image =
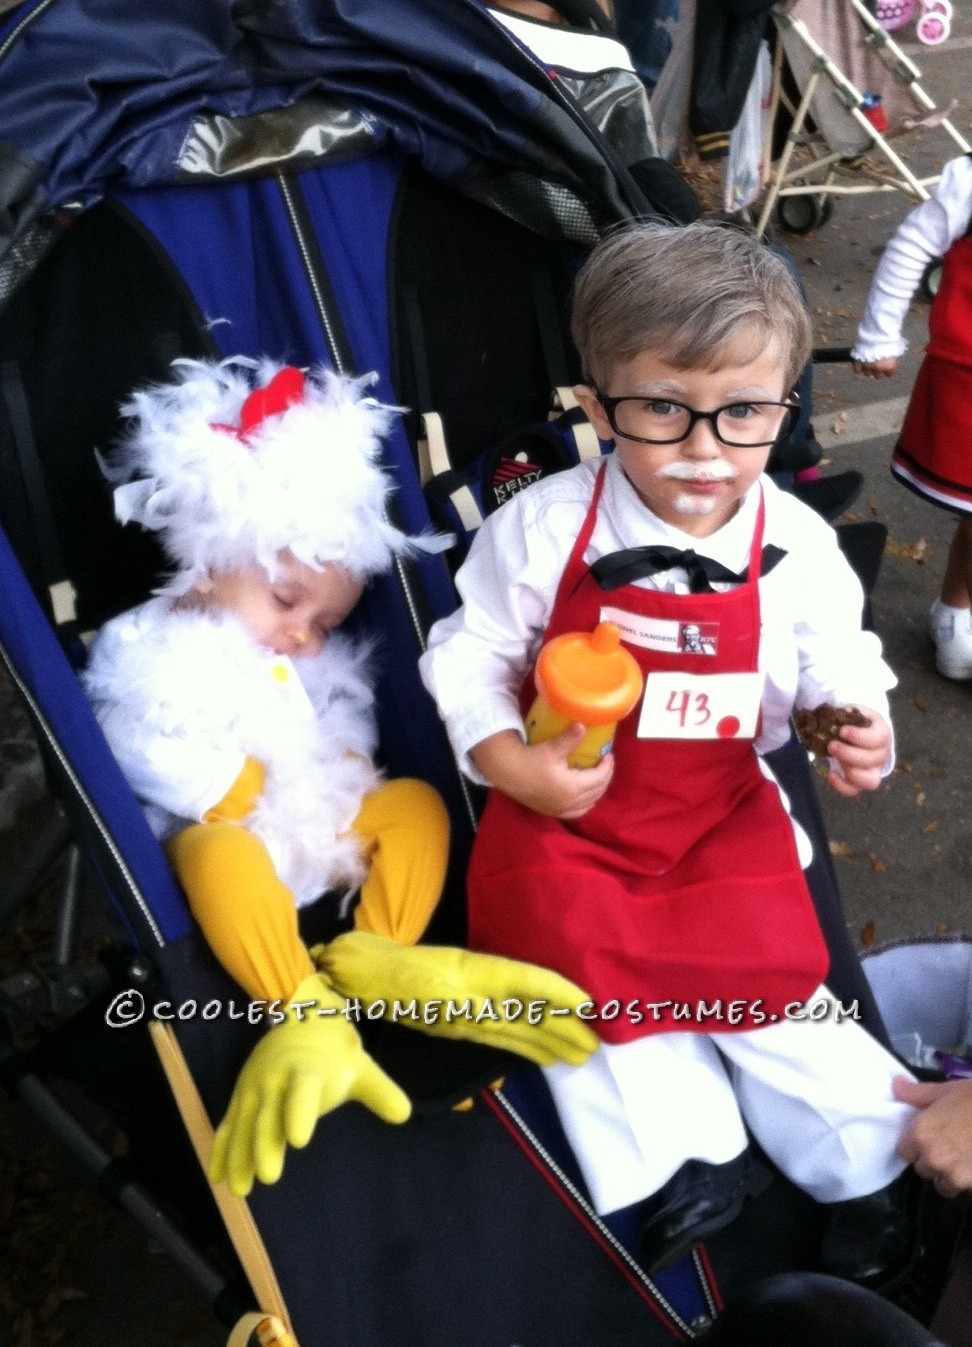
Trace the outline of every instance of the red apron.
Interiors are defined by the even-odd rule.
[[[598,1005],[672,1002],[691,1006],[692,1020],[646,1011],[640,1024],[626,1009],[596,1026],[605,1042],[622,1043],[654,1032],[751,1030],[791,1002],[806,999],[822,982],[828,967],[827,953],[797,854],[793,832],[775,785],[764,778],[750,739],[680,740],[638,739],[636,710],[619,726],[614,746],[615,773],[607,794],[582,818],[563,822],[531,811],[493,789],[477,833],[468,878],[471,948],[552,967],[584,988]],[[703,673],[756,672],[760,637],[759,579],[764,511],[761,500],[746,583],[727,593],[676,595],[629,585],[605,595],[582,560],[595,526],[604,475],[602,467],[588,513],[561,580],[545,641],[566,631],[594,629],[605,603],[642,618],[697,625],[708,638],[707,654],[669,653],[628,645],[646,677],[657,670]],[[725,1003],[725,1018],[694,1016],[698,1001]],[[729,1002],[763,1003],[731,1024]],[[531,700],[528,677],[523,700]]]
[[[972,512],[972,456],[968,449],[972,428],[972,237],[966,236],[951,246],[944,261],[940,288],[932,303],[929,319],[929,344],[915,384],[892,462],[893,475],[934,502],[965,512]]]

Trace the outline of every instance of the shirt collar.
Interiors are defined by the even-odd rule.
[[[644,503],[626,476],[616,455],[608,455],[605,490],[607,508],[615,515],[621,531],[630,545],[664,544],[681,549],[691,548],[699,554],[711,557],[731,569],[740,571],[748,561],[761,491],[760,481],[754,483],[742,500],[734,516],[716,532],[704,538],[698,538],[660,520]]]

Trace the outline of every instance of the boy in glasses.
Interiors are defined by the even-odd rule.
[[[844,1019],[823,984],[829,960],[803,873],[813,853],[762,756],[787,742],[794,708],[856,706],[869,723],[843,727],[829,747],[831,788],[849,798],[876,788],[892,767],[887,692],[895,683],[875,636],[861,630],[862,591],[827,524],[763,475],[772,446],[794,404],[789,392],[810,351],[810,325],[793,279],[777,256],[741,232],[701,222],[682,228],[643,223],[611,235],[594,250],[576,286],[573,329],[588,383],[575,392],[611,456],[538,482],[487,519],[456,579],[464,605],[434,628],[421,666],[467,775],[492,788],[474,848],[468,882],[471,946],[551,966],[586,988],[598,1010],[599,1050],[584,1067],[548,1069],[547,1081],[598,1212],[610,1214],[642,1202],[642,1253],[647,1268],[660,1269],[737,1216],[747,1191],[747,1126],[783,1173],[821,1203],[834,1204],[821,1253],[828,1270],[863,1281],[880,1279],[904,1260],[909,1237],[902,1214],[906,1183],[895,1147],[911,1112],[891,1095],[899,1064],[851,1018]],[[590,630],[604,620],[616,623],[646,678],[642,702],[618,728],[612,752],[593,768],[576,771],[567,761],[584,734],[577,725],[547,743],[526,743],[522,715],[534,696],[531,674],[541,645],[566,631]],[[794,1018],[809,1001],[817,1018]]]

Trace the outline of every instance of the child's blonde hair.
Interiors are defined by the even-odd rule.
[[[613,367],[649,350],[662,351],[667,362],[681,369],[716,369],[725,364],[727,349],[743,334],[751,334],[753,359],[776,337],[785,371],[785,394],[791,390],[812,349],[811,325],[798,286],[782,259],[753,236],[733,227],[704,221],[681,226],[645,221],[613,231],[595,247],[578,277],[574,297],[572,330],[586,379],[605,392]]]

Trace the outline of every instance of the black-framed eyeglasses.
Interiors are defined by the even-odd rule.
[[[679,443],[687,439],[698,421],[708,421],[717,439],[729,447],[746,448],[768,447],[776,441],[783,426],[781,413],[796,413],[800,407],[795,394],[786,402],[743,401],[726,404],[711,411],[701,411],[667,398],[638,396],[609,397],[594,387],[594,391],[614,432],[625,439],[639,443],[663,445]]]

